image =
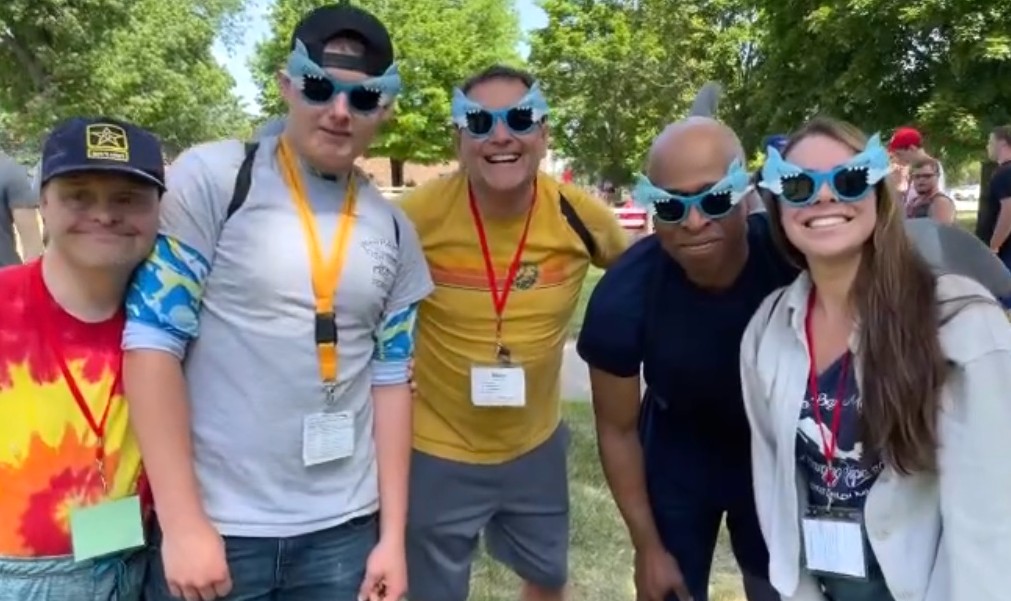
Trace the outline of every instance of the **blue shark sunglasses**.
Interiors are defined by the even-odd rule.
[[[397,66],[393,64],[380,76],[354,82],[345,82],[336,78],[310,58],[305,46],[300,40],[296,40],[294,49],[290,55],[287,66],[287,74],[306,102],[315,105],[324,105],[330,103],[341,94],[345,94],[351,110],[361,114],[371,114],[390,102],[397,96],[402,86]]]
[[[817,201],[818,192],[826,185],[838,201],[846,203],[857,202],[865,198],[875,185],[887,176],[890,166],[887,152],[881,144],[878,134],[870,138],[864,150],[846,162],[826,171],[805,169],[786,161],[775,147],[768,147],[768,158],[762,169],[762,178],[759,185],[776,195],[782,202],[795,207],[809,206]]]
[[[487,137],[494,129],[498,123],[504,123],[508,130],[514,134],[521,135],[528,133],[536,128],[540,124],[533,119],[533,110],[529,108],[511,107],[506,109],[494,110],[484,109],[467,113],[465,131],[473,137]]]
[[[842,165],[828,171],[803,170],[798,174],[782,177],[782,193],[778,195],[782,201],[794,206],[808,206],[815,203],[819,191],[823,185],[827,185],[837,199],[842,202],[857,202],[864,198],[874,185],[870,181],[868,168],[858,168]]]
[[[339,94],[346,94],[349,107],[358,113],[371,113],[380,108],[382,97],[382,91],[362,84],[353,84],[342,82],[332,78],[321,78],[316,76],[306,75],[301,90],[302,97],[309,103],[318,105],[331,103]]]
[[[633,201],[642,208],[651,208],[656,219],[661,222],[672,224],[682,223],[688,216],[692,207],[696,207],[703,216],[709,219],[719,219],[728,215],[751,189],[749,176],[740,161],[736,160],[731,165],[725,177],[705,190],[693,195],[685,195],[677,191],[656,187],[649,179],[642,175],[638,176],[632,193]]]
[[[454,90],[451,112],[454,125],[474,138],[487,138],[501,122],[513,135],[522,135],[530,133],[542,124],[547,114],[548,107],[536,82],[514,106],[498,109],[489,109],[470,99],[459,89]]]

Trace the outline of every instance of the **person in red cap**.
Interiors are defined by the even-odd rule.
[[[898,127],[894,133],[888,145],[888,150],[903,168],[907,168],[915,163],[933,158],[923,149],[923,136],[918,130],[912,127]],[[900,188],[903,192],[903,198],[906,204],[916,198],[917,194],[908,174],[901,183]],[[943,192],[947,189],[944,171],[940,161],[938,161],[938,189]]]

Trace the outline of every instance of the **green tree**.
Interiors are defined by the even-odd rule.
[[[748,128],[756,131],[789,130],[816,113],[824,113],[851,121],[869,131],[883,130],[886,134],[899,125],[914,124],[926,133],[928,149],[955,165],[981,157],[989,127],[1011,121],[1011,32],[1011,3],[970,0],[927,0],[912,3],[887,0],[759,0],[760,55]]]
[[[18,140],[35,140],[56,121],[74,115],[106,115],[132,120],[156,131],[171,151],[210,138],[235,135],[248,129],[247,119],[231,91],[234,81],[210,54],[215,35],[225,30],[242,8],[242,0],[42,0],[4,0],[0,5],[0,110],[12,115],[10,123]]]
[[[752,62],[744,49],[752,24],[739,1],[731,0],[669,2],[665,0],[613,0],[607,3],[590,0],[541,0],[548,17],[548,26],[532,34],[530,62],[542,81],[550,105],[553,142],[560,153],[570,159],[579,173],[624,184],[640,169],[651,139],[669,122],[684,116],[699,86],[716,74],[731,84],[743,79]]]
[[[357,4],[372,12],[389,25],[403,82],[403,90],[397,102],[394,115],[371,151],[372,155],[389,157],[391,164],[391,179],[394,185],[403,185],[403,164],[407,161],[430,164],[451,158],[455,152],[449,129],[451,90],[471,74],[494,63],[519,64],[519,58],[515,49],[520,37],[518,18],[510,3],[502,0],[360,0]],[[278,91],[275,74],[284,63],[289,52],[291,33],[300,18],[312,8],[325,4],[329,0],[278,0],[271,12],[272,38],[258,47],[254,61],[254,76],[260,86],[260,104],[269,115],[283,114],[285,107]]]

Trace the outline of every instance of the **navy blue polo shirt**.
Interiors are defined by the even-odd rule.
[[[776,289],[793,281],[797,273],[775,248],[766,214],[755,214],[748,217],[749,258],[737,281],[728,289],[718,292],[706,291],[689,282],[682,268],[664,251],[655,235],[636,242],[604,275],[590,298],[577,346],[580,356],[592,367],[622,377],[636,376],[642,366],[647,387],[644,410],[654,404],[652,416],[664,433],[663,454],[684,452],[699,458],[725,458],[736,463],[750,462],[750,433],[742,398],[739,367],[739,349],[744,330],[763,299]]]

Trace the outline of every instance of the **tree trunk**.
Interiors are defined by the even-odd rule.
[[[46,75],[42,65],[33,57],[31,52],[23,46],[17,37],[9,29],[0,35],[0,47],[5,46],[10,49],[16,60],[20,63],[27,73],[35,91],[38,93],[44,93],[46,85]]]
[[[390,157],[391,186],[396,187],[400,187],[404,186],[404,161]]]

